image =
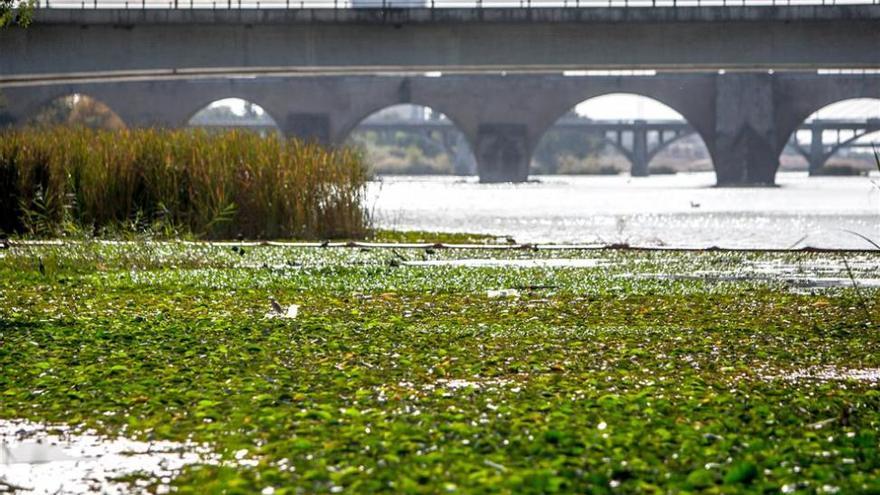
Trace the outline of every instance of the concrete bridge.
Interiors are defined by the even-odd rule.
[[[629,93],[653,98],[679,112],[707,146],[720,186],[773,184],[781,153],[792,135],[810,114],[831,103],[852,98],[880,98],[880,74],[827,74],[767,71],[715,73],[661,73],[651,76],[606,77],[568,77],[561,75],[458,75],[438,77],[408,76],[251,76],[195,78],[188,76],[166,79],[23,83],[0,84],[6,105],[0,112],[0,119],[21,125],[56,98],[76,93],[89,95],[110,106],[128,126],[185,126],[194,114],[216,100],[237,97],[257,104],[267,111],[285,135],[314,139],[331,144],[342,143],[354,127],[372,113],[392,105],[409,103],[427,106],[446,115],[460,129],[473,149],[481,181],[526,181],[533,152],[546,130],[577,104],[587,99],[612,93]]]
[[[632,93],[656,99],[679,112],[707,145],[720,185],[773,184],[782,148],[810,112],[841,99],[880,96],[880,75],[819,75],[816,68],[880,68],[880,5],[706,6],[668,8],[387,8],[215,9],[147,8],[147,0],[141,0],[141,8],[39,9],[30,28],[0,30],[0,89],[6,94],[5,120],[23,123],[44,104],[61,95],[83,92],[107,104],[130,126],[183,126],[197,110],[220,98],[239,97],[258,104],[271,114],[284,133],[339,144],[366,115],[393,104],[412,103],[428,106],[447,115],[462,131],[475,154],[481,181],[525,181],[534,149],[547,129],[579,101],[611,93]],[[563,77],[562,70],[660,69],[659,75],[648,77]],[[630,152],[641,174],[653,151],[638,137]],[[443,70],[443,78],[413,75]]]
[[[30,28],[0,30],[0,73],[5,80],[81,75],[209,74],[241,72],[326,71],[372,73],[384,71],[560,71],[568,69],[787,70],[827,67],[880,67],[880,5],[714,6],[663,8],[586,7],[498,8],[229,9],[203,8],[194,9],[142,8],[135,0],[123,3],[130,9],[39,9]]]

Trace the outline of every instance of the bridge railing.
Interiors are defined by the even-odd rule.
[[[626,8],[673,7],[719,7],[825,5],[880,5],[880,0],[38,0],[36,5],[40,8],[95,9],[337,9],[370,8],[376,9],[433,8],[557,8],[622,7]]]

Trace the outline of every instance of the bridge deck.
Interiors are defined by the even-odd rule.
[[[792,5],[790,0],[737,0],[673,0],[631,0],[583,0],[461,1],[432,7],[430,3],[412,7],[409,0],[369,0],[353,9],[349,0],[258,0],[241,2],[237,0],[137,0],[124,1],[88,0],[41,0],[43,8],[37,8],[36,24],[134,25],[141,24],[230,24],[251,23],[256,25],[316,23],[376,25],[389,24],[456,23],[664,23],[675,22],[722,23],[784,21],[857,21],[880,20],[880,0],[842,0],[832,5],[808,0]]]
[[[355,9],[39,9],[30,28],[0,30],[0,75],[25,78],[64,74],[140,74],[169,70],[220,73],[251,70],[348,71],[394,72],[399,71],[456,71],[471,72],[583,70],[587,69],[684,70],[688,71],[847,68],[879,68],[880,60],[880,4],[875,5],[700,7],[674,8],[621,8]]]

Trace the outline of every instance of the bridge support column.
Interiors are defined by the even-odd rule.
[[[636,177],[644,177],[649,175],[648,166],[647,136],[646,121],[642,120],[634,120],[633,137],[633,144],[632,163],[631,176]]]
[[[708,144],[715,167],[718,186],[736,186],[773,185],[779,163],[775,119],[775,101],[771,74],[762,73],[733,73],[717,75],[715,107],[716,111],[714,141]]]
[[[525,182],[528,178],[529,163],[531,154],[528,143],[527,128],[525,124],[480,124],[475,142],[476,150],[477,171],[481,182],[487,183],[510,182]]]
[[[290,113],[279,125],[283,134],[287,137],[296,137],[308,141],[315,141],[322,144],[331,144],[331,140],[330,118],[329,114],[319,113]]]
[[[7,108],[7,102],[5,97],[1,91],[0,94],[0,128],[19,124],[21,119],[11,109]]]
[[[809,153],[809,176],[820,175],[820,174],[825,162],[825,156],[823,146],[823,129],[821,125],[814,121],[811,125],[811,139]]]

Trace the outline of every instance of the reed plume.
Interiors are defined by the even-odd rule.
[[[69,228],[102,229],[173,227],[170,231],[187,233],[214,239],[243,235],[250,238],[301,238],[360,237],[366,232],[368,221],[363,201],[368,176],[360,154],[348,149],[333,149],[295,139],[286,139],[275,136],[263,137],[248,131],[232,130],[219,133],[196,130],[171,130],[149,129],[108,131],[84,128],[58,127],[2,130],[0,140],[0,230],[39,235],[58,235]]]

